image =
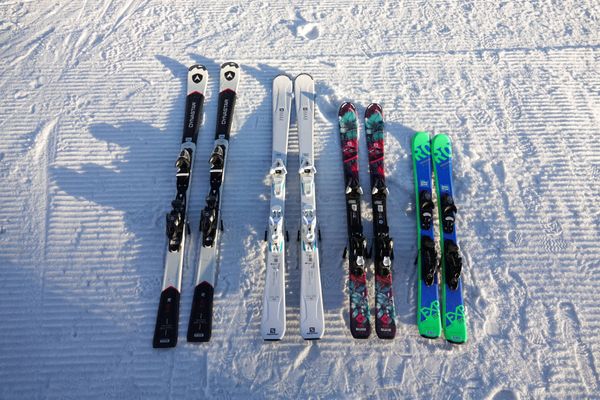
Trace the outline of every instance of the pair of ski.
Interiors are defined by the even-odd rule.
[[[301,198],[301,220],[299,233],[301,281],[300,296],[300,334],[305,339],[320,339],[324,332],[324,313],[320,273],[318,239],[320,239],[316,216],[315,168],[314,163],[313,135],[315,96],[314,79],[308,74],[299,74],[293,82],[287,75],[278,75],[273,82],[272,118],[273,124],[273,142],[272,165],[270,170],[271,184],[270,212],[268,230],[265,234],[265,239],[268,243],[265,286],[261,324],[261,333],[264,340],[279,340],[283,338],[286,328],[285,285],[285,258],[287,233],[284,227],[284,221],[287,151],[292,101],[292,97],[295,102],[299,143]]]
[[[176,162],[177,195],[172,202],[172,210],[166,215],[166,231],[168,242],[166,254],[164,275],[153,340],[153,348],[162,348],[175,347],[178,339],[179,311],[182,272],[189,233],[188,211],[190,190],[198,131],[201,124],[202,112],[208,80],[208,72],[205,66],[195,65],[188,70],[187,91],[184,127],[180,154]],[[240,66],[232,62],[221,64],[220,73],[220,87],[214,147],[209,160],[210,170],[210,190],[200,219],[201,243],[200,255],[195,280],[195,287],[187,335],[188,342],[205,342],[210,340],[212,329],[212,314],[214,289],[217,273],[219,242],[219,231],[223,229],[220,212],[221,197],[232,122],[240,71]]]
[[[371,330],[367,283],[367,272],[366,259],[374,253],[376,305],[375,329],[378,337],[384,339],[394,339],[396,331],[394,303],[392,285],[393,242],[389,235],[389,227],[387,221],[387,199],[388,191],[385,180],[384,157],[384,121],[382,107],[375,103],[369,105],[366,110],[364,119],[368,150],[374,235],[371,251],[367,253],[367,241],[363,233],[361,218],[361,197],[363,192],[360,186],[359,177],[358,150],[359,127],[356,107],[347,101],[340,106],[338,115],[346,190],[345,191],[349,243],[343,254],[349,258],[349,280],[350,326],[352,337],[363,340],[370,336]]]
[[[438,134],[431,139],[427,132],[417,132],[412,139],[412,154],[417,210],[417,235],[418,245],[417,266],[418,284],[417,323],[420,335],[434,339],[441,335],[442,327],[447,341],[454,343],[466,343],[467,333],[461,278],[462,261],[457,243],[455,217],[457,211],[453,197],[452,174],[452,145],[449,137],[444,134]],[[432,183],[432,165],[435,181],[438,206],[440,237],[441,267],[441,282],[438,281],[438,264],[434,238]],[[440,307],[439,288],[440,284],[442,288],[441,295],[441,316]]]

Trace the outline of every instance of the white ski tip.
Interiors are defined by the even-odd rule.
[[[220,93],[226,90],[230,90],[236,93],[240,78],[240,67],[237,63],[233,62],[227,62],[221,65],[220,82]]]
[[[309,91],[314,93],[314,80],[312,76],[306,73],[302,73],[302,74],[297,75],[294,81],[295,86],[300,89],[303,90]]]
[[[277,89],[275,88],[283,89],[287,92],[291,92],[292,90],[292,80],[288,75],[284,74],[278,74],[273,80],[273,90]]]
[[[187,94],[189,95],[195,92],[197,92],[203,95],[205,94],[206,89],[209,75],[206,67],[202,65],[192,65],[188,71],[188,78],[187,87],[188,89]]]

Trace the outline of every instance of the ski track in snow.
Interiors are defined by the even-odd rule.
[[[600,398],[600,308],[600,205],[600,154],[593,145],[600,133],[600,5],[597,1],[531,2],[451,1],[353,4],[336,0],[287,4],[203,2],[202,6],[134,0],[124,2],[89,0],[82,2],[0,2],[0,245],[0,276],[6,301],[0,302],[3,335],[0,345],[0,398],[144,398],[469,398],[473,399]],[[275,74],[308,72],[316,79],[317,105],[315,133],[317,206],[323,239],[321,261],[326,327],[324,340],[308,343],[299,338],[299,256],[293,239],[288,247],[286,337],[279,343],[263,343],[259,333],[266,252],[262,241],[268,218],[269,190],[266,177],[271,161],[270,87]],[[350,339],[345,261],[341,257],[346,239],[342,165],[336,110],[343,100],[355,101],[361,114],[371,101],[382,102],[387,122],[386,156],[391,234],[395,241],[394,284],[399,330],[394,342]],[[411,135],[418,130],[449,133],[454,142],[456,163],[454,181],[459,209],[457,231],[466,265],[463,275],[470,341],[461,347],[419,337],[416,326],[415,214],[410,149]],[[204,123],[200,131],[191,202],[191,244],[184,268],[179,346],[174,350],[157,351],[151,345],[163,271],[164,217],[175,192],[174,169],[181,134],[187,65],[206,64],[210,77]],[[214,133],[219,65],[228,59],[241,63],[242,74],[224,190],[222,256],[216,291],[213,340],[207,345],[185,343],[197,257],[199,215],[208,187],[208,160]],[[290,237],[295,239],[299,218],[298,140],[292,126],[289,146],[286,215]],[[366,143],[361,125],[360,154],[361,182],[368,187]],[[369,195],[363,199],[365,233],[372,235]]]

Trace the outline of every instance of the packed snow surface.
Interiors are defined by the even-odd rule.
[[[25,1],[0,1],[0,280],[3,295],[0,304],[0,399],[372,398],[501,399],[556,398],[600,398],[600,150],[600,4],[597,0],[533,1],[328,1],[280,3],[207,1],[167,2],[149,0]],[[288,246],[287,297],[287,334],[282,342],[263,342],[259,333],[266,256],[263,238],[269,207],[268,171],[271,163],[271,82],[275,75],[308,72],[316,79],[315,149],[317,204],[323,241],[321,262],[326,324],[325,338],[312,343],[299,336],[299,289],[298,250],[293,239]],[[342,101],[353,101],[361,114],[370,102],[381,102],[386,116],[386,167],[389,189],[389,220],[395,244],[394,279],[398,332],[394,341],[351,339],[348,323],[347,266],[341,256],[346,242],[343,177],[336,109]],[[419,337],[416,325],[416,228],[410,145],[413,132],[449,133],[454,142],[457,231],[465,262],[464,287],[470,341],[461,346]],[[196,157],[190,215],[192,238],[184,269],[179,344],[175,349],[157,350],[151,346],[163,272],[165,216],[175,192],[175,163],[181,139],[188,65],[203,63],[211,74]],[[216,292],[213,339],[204,345],[185,342],[197,256],[199,215],[208,189],[208,161],[215,127],[219,64],[232,60],[242,65],[222,207],[225,230]],[[295,238],[299,217],[298,140],[293,127],[290,135],[286,216],[291,238]],[[361,127],[360,162],[362,187],[368,187],[366,145]],[[371,236],[369,195],[363,197],[365,232]]]

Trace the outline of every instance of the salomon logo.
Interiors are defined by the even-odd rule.
[[[226,79],[226,80],[230,81],[235,78],[235,73],[232,71],[227,71],[224,76]]]
[[[272,335],[276,334],[276,328],[270,328],[270,333],[268,333]]]
[[[313,327],[309,327],[309,332],[310,334],[314,334],[316,333],[316,329]]]

